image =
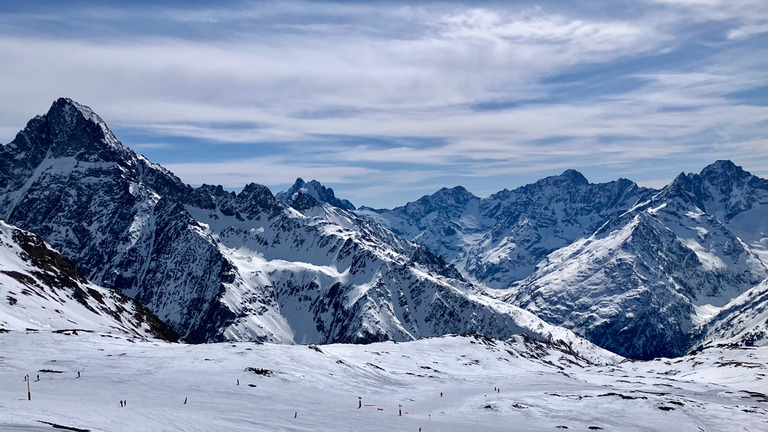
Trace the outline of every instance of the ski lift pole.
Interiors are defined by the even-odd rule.
[[[27,375],[26,379],[28,386],[28,400],[31,401],[31,393],[30,382],[29,375]]]
[[[399,416],[402,416],[402,404],[399,404]]]

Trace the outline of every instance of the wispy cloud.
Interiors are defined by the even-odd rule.
[[[173,170],[191,183],[220,183],[233,188],[252,181],[273,185],[289,184],[297,175],[339,185],[345,193],[371,203],[399,203],[438,186],[471,182],[482,195],[567,168],[582,169],[592,181],[611,180],[631,168],[639,181],[652,182],[683,170],[697,170],[712,157],[730,157],[758,174],[766,174],[768,101],[768,3],[757,0],[650,0],[641,2],[570,5],[544,1],[540,6],[511,2],[467,6],[461,3],[309,2],[233,2],[212,6],[176,5],[75,4],[66,10],[42,7],[0,14],[0,53],[6,66],[0,72],[0,139],[8,142],[27,119],[43,111],[57,96],[69,96],[91,106],[112,125],[142,139],[125,142]],[[195,151],[173,151],[184,139],[194,144]]]

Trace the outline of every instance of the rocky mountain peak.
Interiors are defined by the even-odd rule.
[[[287,190],[276,194],[275,196],[278,200],[291,205],[298,197],[299,193],[303,193],[310,196],[320,203],[325,203],[347,210],[355,210],[356,208],[352,203],[345,199],[340,199],[336,197],[334,191],[330,188],[323,185],[318,181],[314,179],[307,183],[301,178],[297,178],[293,185]]]
[[[271,214],[275,214],[281,212],[281,207],[279,201],[275,198],[270,189],[262,185],[254,183],[248,183],[237,196],[237,201],[240,205],[243,212],[250,217],[254,217],[260,213],[265,212]]]
[[[300,191],[295,195],[295,199],[289,204],[294,208],[300,211],[304,211],[310,209],[319,205],[320,204],[315,198],[308,194]]]
[[[576,170],[572,169],[568,169],[558,176],[556,176],[562,179],[569,181],[576,184],[581,184],[585,185],[589,183],[587,179],[583,175],[583,174]]]
[[[452,188],[445,187],[439,190],[434,194],[436,199],[437,198],[441,200],[446,200],[454,204],[464,204],[472,199],[477,197],[462,186],[456,186]]]
[[[547,196],[556,196],[571,195],[575,189],[583,190],[590,185],[588,181],[580,172],[573,169],[569,169],[558,175],[546,177],[535,182],[521,187],[512,191],[505,189],[493,195],[495,198],[506,199],[510,196],[516,195],[522,192],[524,194],[543,194]]]
[[[719,218],[723,221],[727,221],[739,214],[751,208],[755,202],[762,202],[768,199],[768,180],[754,176],[729,160],[720,160],[704,168],[700,174],[682,173],[675,178],[663,191],[657,198],[657,202],[672,198],[678,198],[699,208]]]
[[[703,169],[700,174],[703,178],[716,177],[722,177],[724,176],[732,178],[743,178],[752,175],[741,168],[741,167],[729,160],[718,160],[704,168]]]
[[[663,190],[663,194],[668,194],[672,193],[689,195],[694,192],[694,187],[693,175],[691,175],[681,172]]]
[[[119,142],[103,120],[88,107],[78,103],[68,98],[59,98],[52,105],[48,112],[43,116],[46,121],[48,132],[53,141],[50,149],[52,157],[60,157],[75,156],[83,151],[90,152],[102,152],[106,150],[116,150],[123,151],[127,150]]]
[[[728,193],[734,189],[739,187],[753,176],[749,173],[729,160],[719,160],[703,169],[699,175],[701,179],[702,184],[711,186],[719,190],[724,193]]]

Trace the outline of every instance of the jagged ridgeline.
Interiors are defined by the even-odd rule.
[[[552,336],[581,343],[574,334],[547,324],[525,311],[485,295],[436,254],[340,207],[320,203],[309,191],[320,192],[320,201],[334,196],[332,192],[306,183],[290,194],[296,208],[277,200],[265,186],[250,184],[237,194],[216,186],[190,187],[167,170],[139,156],[119,142],[102,119],[90,109],[69,99],[58,99],[46,114],[33,118],[11,143],[0,147],[0,214],[4,220],[36,233],[75,262],[94,283],[119,290],[143,303],[186,338],[198,341],[247,340],[308,343],[402,341],[451,333],[477,333],[503,338],[523,332],[541,338]]]

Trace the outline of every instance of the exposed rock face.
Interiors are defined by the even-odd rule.
[[[347,210],[355,210],[355,206],[346,199],[340,199],[336,197],[333,189],[327,187],[321,184],[316,180],[312,180],[307,184],[302,178],[298,178],[292,186],[286,191],[280,192],[275,195],[278,200],[291,205],[302,195],[313,197],[319,203],[325,203]]]
[[[543,322],[517,305],[583,335],[599,345],[631,358],[681,355],[694,343],[714,343],[718,338],[757,344],[766,339],[762,328],[736,317],[762,315],[761,282],[768,278],[768,181],[751,175],[729,161],[718,161],[696,174],[682,174],[661,191],[640,188],[628,179],[593,185],[573,169],[517,189],[479,199],[461,187],[445,189],[393,210],[357,209],[317,182],[298,181],[290,190],[275,197],[267,187],[251,183],[237,194],[216,186],[192,187],[123,146],[91,109],[62,98],[45,115],[34,118],[12,143],[0,147],[0,217],[39,235],[74,261],[91,281],[135,297],[189,339],[201,341],[236,340],[313,343],[407,340],[450,333],[479,333],[502,338],[521,332],[545,339],[549,334],[575,341],[576,335]]]

